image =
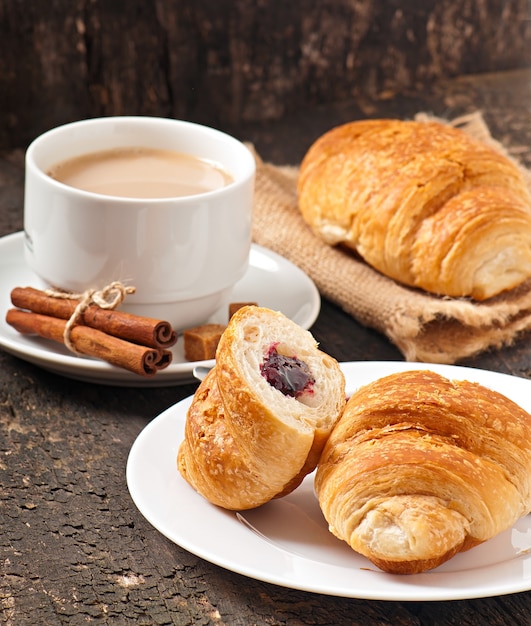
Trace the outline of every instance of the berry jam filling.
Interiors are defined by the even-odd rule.
[[[296,398],[305,392],[313,392],[313,387],[315,380],[307,364],[294,356],[290,357],[278,353],[276,348],[278,344],[273,344],[269,349],[260,368],[261,373],[270,385],[285,395]]]

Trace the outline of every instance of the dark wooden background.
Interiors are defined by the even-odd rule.
[[[401,95],[425,91],[442,78],[521,68],[530,64],[531,4],[528,0],[59,0],[0,0],[0,149],[22,147],[48,127],[91,116],[134,114],[167,116],[198,121],[237,132],[243,123],[274,121],[314,105],[353,99],[370,115],[374,103]]]
[[[495,137],[531,168],[531,0],[28,0],[0,0],[0,237],[23,229],[24,148],[41,131],[68,121],[98,115],[141,114],[170,116],[205,122],[255,142],[261,155],[277,163],[297,163],[312,139],[332,126],[360,116],[410,116],[422,109],[449,117],[481,109]],[[0,622],[12,626],[106,624],[214,624],[232,626],[376,625],[381,626],[529,626],[531,611],[531,592],[454,602],[390,602],[337,598],[282,588],[235,574],[195,557],[159,534],[131,503],[125,479],[125,465],[132,442],[151,419],[194,390],[194,386],[143,389],[107,387],[66,380],[0,351]],[[325,300],[312,331],[324,350],[341,360],[401,360],[401,355],[384,336],[364,327]],[[531,366],[531,336],[510,347],[478,356],[466,365],[528,377]]]

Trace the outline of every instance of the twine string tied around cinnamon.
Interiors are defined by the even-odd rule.
[[[63,299],[77,300],[79,301],[71,316],[66,323],[63,337],[65,346],[73,353],[79,354],[74,345],[71,339],[72,330],[83,314],[90,305],[94,304],[103,309],[113,310],[123,302],[128,294],[135,293],[136,288],[132,286],[126,286],[119,281],[113,281],[101,289],[89,289],[83,292],[78,293],[74,293],[53,288],[45,290],[46,295],[56,298]]]

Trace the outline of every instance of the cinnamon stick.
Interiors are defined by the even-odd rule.
[[[73,347],[81,354],[97,358],[140,375],[147,377],[155,375],[157,371],[169,365],[172,357],[171,352],[129,342],[84,325],[76,325],[72,328],[70,337]],[[9,309],[6,315],[6,322],[19,332],[25,334],[36,334],[44,338],[52,340],[64,345],[64,336],[66,321],[58,318],[17,309]]]
[[[128,341],[160,350],[166,350],[177,342],[177,335],[170,324],[166,321],[131,314],[117,310],[103,309],[91,303],[80,317],[79,322],[86,326]],[[13,305],[21,309],[25,309],[36,313],[66,320],[70,319],[78,303],[75,299],[66,299],[49,296],[44,292],[31,287],[15,287],[11,293],[11,300]]]

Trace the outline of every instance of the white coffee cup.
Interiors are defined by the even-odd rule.
[[[251,228],[255,163],[251,152],[235,138],[209,127],[178,120],[149,117],[109,117],[79,121],[52,129],[35,139],[27,149],[24,210],[25,256],[27,264],[46,285],[75,292],[102,288],[116,280],[137,289],[120,308],[138,314],[170,321],[177,330],[205,322],[218,309],[228,303],[233,286],[247,271],[251,240]],[[57,181],[47,173],[58,162],[99,151],[138,146],[189,154],[218,164],[233,178],[230,183],[215,190],[188,196],[151,199],[116,197],[89,192]]]

